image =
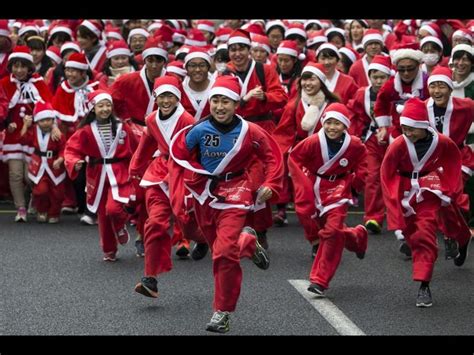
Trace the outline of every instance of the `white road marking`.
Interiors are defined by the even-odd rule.
[[[363,331],[354,324],[339,308],[326,298],[318,298],[315,294],[308,291],[307,289],[310,283],[306,280],[288,280],[291,285],[326,319],[336,330],[340,335],[366,335]]]

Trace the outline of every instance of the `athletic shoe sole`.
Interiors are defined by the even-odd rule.
[[[181,259],[186,259],[188,258],[190,253],[188,248],[187,248],[184,246],[183,246],[176,251],[176,255]]]
[[[365,225],[366,229],[373,233],[374,234],[380,234],[382,230],[382,229],[378,223],[368,221]]]
[[[256,251],[254,255],[252,256],[252,260],[257,267],[264,270],[268,269],[270,262],[264,248],[260,244],[257,239],[256,241]]]
[[[432,306],[432,303],[426,303],[420,302],[422,303],[416,303],[416,306],[422,308],[428,308]]]
[[[324,291],[322,291],[319,289],[315,287],[311,286],[309,286],[307,290],[310,292],[314,293],[316,296],[321,297],[321,298],[326,297],[324,293]]]
[[[159,293],[157,292],[159,291],[154,291],[147,287],[142,283],[140,281],[135,287],[135,292],[139,293],[147,297],[154,298],[158,298]]]
[[[219,333],[225,333],[229,331],[230,329],[229,325],[227,324],[224,326],[217,326],[213,324],[208,324],[206,327],[206,331],[214,332]]]

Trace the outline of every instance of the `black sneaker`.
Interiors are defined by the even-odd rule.
[[[191,253],[191,258],[194,260],[200,260],[204,258],[206,256],[209,249],[209,247],[207,243],[196,243],[193,248],[192,252]]]
[[[258,241],[265,250],[268,250],[269,247],[267,239],[266,230],[261,232],[256,232],[258,240]]]
[[[403,254],[408,257],[411,257],[412,255],[411,249],[405,241],[403,241],[399,248],[399,251]]]
[[[139,293],[145,296],[153,298],[157,298],[158,296],[157,281],[154,277],[142,277],[141,282],[138,283],[135,287],[135,292]]]
[[[459,251],[459,246],[457,241],[453,239],[449,238],[445,238],[447,239],[444,239],[445,249],[445,260],[450,260],[455,258],[459,256],[460,252]]]
[[[470,244],[471,238],[470,238],[468,242],[465,246],[459,247],[459,255],[455,258],[454,259],[454,264],[459,267],[463,265],[468,255],[468,249]]]
[[[419,307],[431,307],[432,305],[432,298],[429,286],[420,286],[416,302],[416,306]]]
[[[324,287],[315,283],[311,283],[307,290],[321,297],[325,297],[324,291],[325,291]]]
[[[145,252],[143,240],[139,239],[138,238],[135,242],[136,254],[137,257],[143,257],[145,256]]]
[[[318,244],[312,245],[312,259],[315,259],[316,256],[319,248],[319,242]]]
[[[229,324],[230,316],[229,312],[217,311],[215,311],[209,323],[207,324],[206,329],[208,331],[220,333],[225,333],[229,331],[230,329]]]
[[[268,255],[266,251],[260,243],[259,244],[258,238],[256,238],[256,250],[252,258],[253,263],[263,270],[268,269],[269,265],[269,259]],[[243,228],[242,232],[251,234],[257,237],[257,236],[257,232],[252,228],[247,226]]]

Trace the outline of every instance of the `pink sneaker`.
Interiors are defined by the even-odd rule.
[[[128,243],[130,239],[130,236],[128,231],[126,227],[124,225],[124,228],[123,228],[117,232],[116,236],[119,243],[119,244],[124,245]]]
[[[27,222],[27,210],[25,207],[22,207],[18,208],[16,217],[15,218],[15,222]]]
[[[108,253],[104,253],[103,261],[114,262],[117,260],[117,252],[106,252]]]

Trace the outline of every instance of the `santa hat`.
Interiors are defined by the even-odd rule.
[[[181,54],[184,53],[189,53],[189,52],[192,47],[188,45],[182,45],[175,53],[175,57],[176,57]]]
[[[239,101],[241,93],[241,86],[238,78],[234,76],[226,75],[218,76],[215,81],[209,93],[209,102],[213,96],[218,95],[223,95],[229,98],[234,101]]]
[[[190,46],[203,47],[207,45],[207,41],[204,35],[200,30],[196,29],[191,29],[188,31],[188,35],[184,43]]]
[[[344,30],[340,28],[334,27],[330,27],[332,28],[328,28],[325,32],[326,37],[330,38],[329,37],[329,35],[333,33],[336,33],[342,36],[343,39],[347,38],[345,37],[346,35]]]
[[[151,36],[147,38],[147,39],[142,55],[143,60],[145,60],[147,56],[154,55],[163,57],[167,62],[168,58],[168,53],[163,44],[158,38]]]
[[[405,104],[400,116],[400,124],[415,128],[426,129],[430,126],[427,109],[425,103],[417,97],[415,98],[411,98],[405,102]]]
[[[155,31],[154,35],[152,35],[156,38],[158,38],[169,48],[173,47],[173,36],[175,29],[165,24]]]
[[[130,44],[132,36],[139,35],[146,37],[144,38],[148,38],[150,35],[150,33],[146,30],[142,28],[135,28],[130,31],[127,39],[127,43]]]
[[[64,24],[60,24],[62,25],[57,25],[52,28],[49,33],[49,35],[51,38],[54,34],[59,33],[65,33],[71,37],[69,38],[73,38],[73,33],[71,29],[71,28]]]
[[[470,42],[472,43],[473,39],[471,32],[469,30],[463,28],[456,30],[452,35],[452,40],[454,40],[454,38],[462,38],[466,39]]]
[[[39,27],[33,22],[26,22],[28,23],[24,23],[22,27],[19,30],[18,34],[21,36],[27,32],[30,31],[32,31],[39,35],[40,31],[39,32]]]
[[[228,47],[234,44],[241,44],[246,45],[250,47],[251,45],[251,40],[250,35],[247,31],[240,29],[235,29],[229,36],[229,40],[228,38],[227,45]]]
[[[32,63],[33,63],[33,58],[29,47],[24,45],[17,45],[9,56],[8,59],[9,62],[13,60],[14,59],[23,59],[27,60]]]
[[[181,30],[175,29],[172,35],[172,41],[175,43],[185,44],[186,36],[187,34],[185,30]]]
[[[207,52],[203,49],[199,47],[191,47],[189,51],[186,55],[185,58],[184,63],[185,67],[189,61],[195,58],[200,58],[204,60],[210,65],[211,65],[211,58]]]
[[[288,36],[295,34],[300,36],[304,38],[305,39],[307,39],[307,36],[304,25],[298,22],[293,22],[295,23],[290,24],[286,30],[285,33],[285,39],[289,37]]]
[[[203,30],[208,32],[215,33],[215,25],[213,21],[209,20],[199,20],[198,19],[196,28],[199,30]]]
[[[348,47],[342,47],[337,50],[341,53],[346,55],[351,61],[353,63],[360,58],[360,56],[358,52],[352,48]]]
[[[103,28],[101,24],[98,21],[94,20],[84,20],[80,25],[80,26],[84,26],[90,30],[93,34],[94,33],[100,40],[102,32]]]
[[[427,82],[428,84],[429,85],[434,82],[440,81],[446,83],[452,90],[453,88],[452,76],[452,72],[448,67],[436,66],[433,70],[429,77]]]
[[[153,95],[155,98],[162,94],[166,92],[170,92],[176,96],[179,100],[181,99],[180,82],[176,77],[172,76],[163,76],[156,79],[154,84]]]
[[[308,37],[306,44],[307,47],[310,47],[316,44],[321,43],[326,43],[329,41],[328,40],[324,33],[324,30],[321,29],[321,30],[311,32]]]
[[[95,105],[99,102],[103,100],[107,100],[111,102],[113,105],[113,100],[111,95],[108,91],[100,89],[89,93],[87,97],[88,105],[87,103],[89,111],[92,110]]]
[[[180,24],[179,20],[173,19],[167,19],[165,22],[175,29],[182,29],[181,22]]]
[[[52,45],[51,47],[50,45],[46,51],[46,55],[57,64],[60,64],[62,61],[60,50],[57,46]]]
[[[271,52],[269,40],[267,36],[259,35],[256,34],[252,36],[251,48],[263,48],[269,55]]]
[[[213,43],[214,44],[216,44],[218,42],[227,42],[228,39],[233,30],[231,28],[227,27],[220,27],[215,33],[215,37]]]
[[[308,30],[308,27],[314,24],[318,25],[322,30],[323,26],[321,22],[319,20],[315,19],[311,19],[306,21],[305,20],[304,26],[305,30]]]
[[[324,43],[319,47],[318,48],[316,52],[316,58],[318,57],[320,52],[325,49],[329,49],[333,51],[338,56],[336,57],[341,58],[341,53],[340,55],[339,50],[336,46],[331,43]]]
[[[65,68],[72,68],[80,70],[85,70],[89,69],[89,64],[84,53],[74,53],[69,56],[69,57],[65,64]]]
[[[378,54],[380,55],[375,55],[368,67],[368,72],[370,72],[370,70],[377,70],[389,75],[392,75],[391,63],[390,58],[389,56]]]
[[[337,103],[332,103],[328,105],[323,114],[322,119],[322,125],[326,121],[331,118],[333,118],[341,122],[348,128],[350,127],[350,118],[349,118],[351,115],[348,109],[344,104],[335,102]]]
[[[242,26],[242,29],[248,31],[252,39],[252,35],[265,35],[265,31],[264,31],[263,27],[258,24],[254,23],[255,24],[249,24]]]
[[[66,42],[61,46],[60,51],[61,56],[63,56],[65,51],[70,50],[74,50],[78,53],[81,52],[80,46],[77,43],[73,42]]]
[[[121,40],[124,41],[123,37],[121,33],[120,28],[112,26],[106,26],[105,29],[105,34],[106,38],[113,38],[117,40]]]
[[[420,48],[421,48],[427,43],[434,43],[438,45],[441,49],[442,51],[443,49],[443,45],[440,39],[434,36],[425,36],[420,42]]]
[[[178,75],[182,78],[184,78],[187,74],[186,70],[184,68],[184,63],[181,61],[173,61],[169,63],[168,62],[166,69],[167,73],[173,73]]]
[[[120,55],[131,56],[132,54],[128,46],[125,42],[121,40],[119,40],[111,42],[107,48],[106,57],[109,58]]]
[[[310,62],[302,69],[301,75],[302,75],[307,72],[311,73],[317,76],[321,82],[322,82],[326,85],[327,85],[327,81],[326,70],[323,64],[320,63]]]
[[[284,32],[286,31],[286,27],[284,23],[280,20],[271,20],[273,21],[268,21],[265,26],[265,31],[268,35],[268,33],[272,28],[276,26],[281,28],[283,31]]]
[[[163,26],[163,22],[161,21],[154,21],[153,23],[149,25],[147,29],[150,34],[153,30],[156,30]]]
[[[419,44],[415,42],[409,43],[402,43],[394,48],[390,53],[391,59],[393,64],[396,65],[402,59],[411,59],[420,63],[422,62],[423,56],[423,52],[419,50]]]
[[[457,51],[464,51],[471,54],[473,57],[474,55],[474,50],[472,46],[467,44],[458,44],[452,49],[451,54],[451,59]]]
[[[431,36],[434,36],[438,38],[441,38],[442,31],[438,25],[434,23],[427,23],[429,24],[424,24],[420,27],[418,31],[424,30],[428,32]]]
[[[6,37],[10,39],[10,31],[8,25],[8,20],[1,19],[0,22],[0,36],[2,36]]]
[[[284,54],[292,56],[298,58],[299,60],[303,60],[306,58],[305,54],[301,53],[301,52],[296,41],[294,40],[283,40],[278,47],[277,50],[276,54]]]
[[[382,33],[378,30],[374,29],[369,29],[364,32],[364,33],[362,41],[362,44],[364,48],[370,42],[377,42],[381,43],[382,47],[384,45],[384,41]]]
[[[33,112],[34,122],[37,122],[44,119],[49,118],[53,118],[53,119],[57,117],[57,111],[54,110],[51,104],[51,103],[40,100],[36,102]]]

